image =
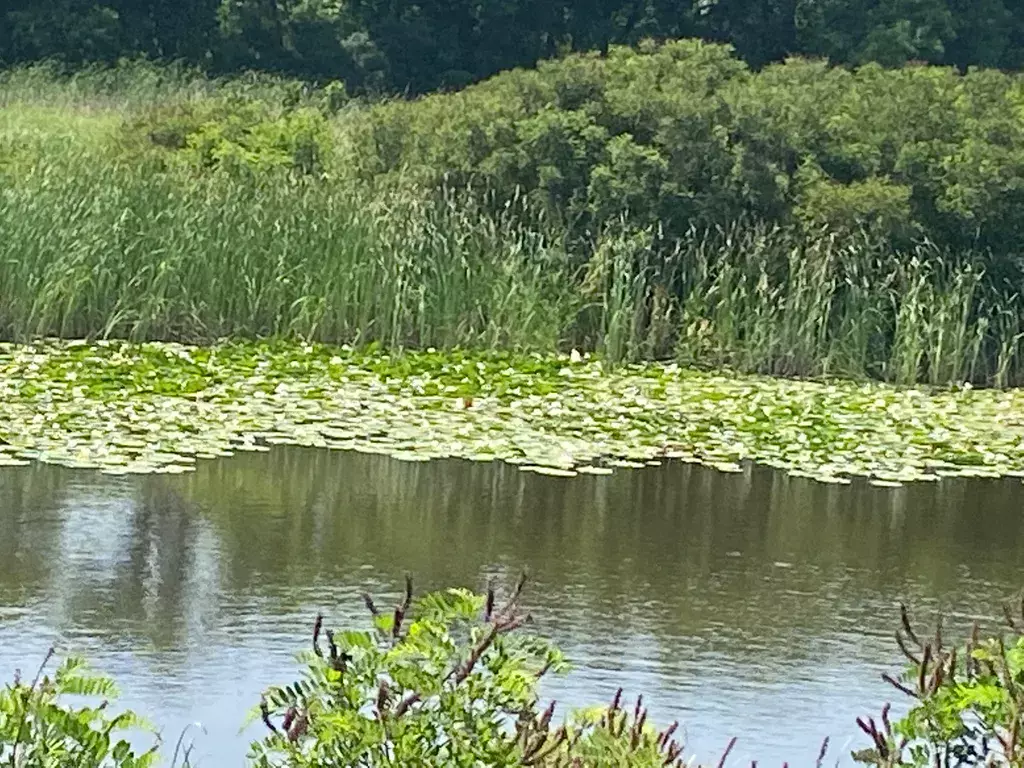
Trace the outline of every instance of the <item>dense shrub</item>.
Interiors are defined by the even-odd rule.
[[[545,675],[566,670],[562,655],[544,639],[520,631],[532,620],[519,606],[524,580],[520,580],[505,600],[498,600],[493,590],[482,596],[455,588],[414,601],[410,581],[403,601],[391,612],[382,613],[368,596],[366,601],[375,625],[371,631],[326,632],[321,639],[322,619],[315,621],[312,650],[302,656],[308,674],[295,684],[269,689],[259,711],[270,735],[254,745],[250,756],[255,766],[332,767],[403,765],[488,766],[492,768],[527,766],[613,765],[640,768],[683,766],[682,745],[671,738],[678,725],[657,732],[639,701],[632,712],[622,709],[621,691],[611,706],[577,713],[556,726],[555,703],[542,707],[537,686]]]
[[[905,606],[902,610],[902,623],[896,634],[897,643],[909,662],[908,670],[897,676],[883,675],[884,679],[913,702],[909,713],[897,722],[890,721],[888,704],[879,719],[858,718],[858,725],[870,738],[871,746],[853,754],[858,762],[880,768],[924,768],[928,766],[979,765],[1016,768],[1024,764],[1024,602],[1004,610],[1010,634],[983,638],[976,622],[966,643],[950,645],[944,636],[942,618],[938,619],[934,633],[925,634],[912,626]]]
[[[72,657],[62,661],[51,678],[46,668],[53,656],[51,650],[33,681],[17,678],[0,691],[0,761],[15,768],[54,768],[68,766],[79,768],[148,768],[157,764],[158,758],[155,749],[140,753],[119,735],[126,730],[147,728],[144,721],[130,711],[115,713],[108,707],[117,696],[116,687],[110,679],[90,672],[82,659]],[[92,699],[92,704],[73,705],[68,699]]]
[[[607,57],[581,56],[541,64],[536,71],[508,72],[462,92],[379,105],[351,118],[364,173],[412,172],[432,186],[447,178],[480,180],[504,197],[521,187],[540,197],[562,218],[581,227],[625,212],[641,227],[657,221],[671,237],[695,227],[722,226],[744,215],[779,224],[794,223],[843,229],[873,226],[899,244],[923,235],[942,247],[991,249],[997,256],[1016,256],[1024,204],[1021,189],[1024,184],[1024,79],[990,70],[961,75],[950,69],[914,66],[895,71],[871,65],[853,72],[797,59],[752,73],[724,47],[689,40],[631,48],[613,48]]]

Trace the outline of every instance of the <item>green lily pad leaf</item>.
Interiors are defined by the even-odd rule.
[[[815,476],[813,479],[818,482],[823,484],[838,485],[849,485],[853,482],[847,478],[836,476],[823,475],[819,476]]]
[[[431,461],[431,457],[428,455],[418,454],[410,452],[394,452],[389,454],[390,458],[400,461],[416,463],[417,462],[427,462]]]
[[[613,468],[593,466],[583,466],[577,468],[576,472],[580,474],[599,476],[606,476],[614,474]]]
[[[555,477],[569,478],[576,477],[578,473],[575,471],[546,466],[530,465],[519,466],[520,471],[531,472],[540,475]]]

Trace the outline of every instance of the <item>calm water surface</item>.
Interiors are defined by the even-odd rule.
[[[1024,584],[1024,488],[1019,481],[947,482],[898,489],[828,487],[758,469],[732,476],[682,464],[570,480],[519,473],[514,467],[448,461],[411,465],[376,456],[296,449],[202,464],[194,475],[124,479],[50,467],[0,470],[0,678],[35,666],[49,645],[86,654],[99,668],[118,677],[127,704],[151,714],[173,742],[184,725],[199,720],[208,733],[198,739],[197,754],[205,766],[241,765],[252,730],[241,731],[246,712],[267,684],[290,680],[297,670],[292,654],[307,643],[311,618],[323,610],[332,625],[365,621],[358,594],[366,589],[383,598],[396,594],[406,569],[423,589],[459,584],[482,589],[491,575],[513,579],[524,566],[534,575],[528,599],[541,631],[560,643],[577,667],[569,676],[548,684],[547,693],[572,706],[609,700],[618,684],[646,697],[658,722],[683,721],[691,751],[713,763],[732,735],[739,736],[736,765],[756,756],[762,765],[811,764],[823,737],[831,735],[836,756],[862,745],[853,722],[892,696],[878,675],[900,664],[891,635],[899,600],[911,602],[925,618],[940,607],[957,627],[998,615],[999,604]]]

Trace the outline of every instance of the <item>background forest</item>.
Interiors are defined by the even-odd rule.
[[[6,0],[5,24],[0,24],[0,61],[7,64],[56,57],[71,63],[114,61],[123,56],[183,60],[217,72],[256,68],[308,79],[342,79],[353,92],[363,89],[420,93],[483,79],[501,70],[523,66],[570,51],[607,50],[611,44],[633,44],[645,38],[662,39],[692,37],[731,44],[742,59],[754,68],[795,55],[826,58],[835,63],[858,65],[872,60],[891,67],[914,61],[965,67],[1019,68],[1024,60],[1024,0],[424,0],[415,3],[381,0]]]

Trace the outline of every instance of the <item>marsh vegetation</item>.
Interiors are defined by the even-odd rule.
[[[341,83],[317,86],[258,74],[215,81],[188,69],[140,64],[62,74],[45,66],[25,66],[0,75],[0,226],[2,232],[0,335],[13,341],[49,336],[204,342],[231,337],[276,337],[397,348],[497,348],[544,352],[595,351],[611,362],[671,358],[683,364],[780,375],[870,378],[902,383],[1012,385],[1021,381],[1020,169],[1024,140],[1016,114],[1024,92],[1018,75],[989,71],[958,72],[935,67],[841,69],[798,59],[753,72],[721,45],[680,41],[571,56],[501,75],[463,90],[410,100],[350,97]]]

